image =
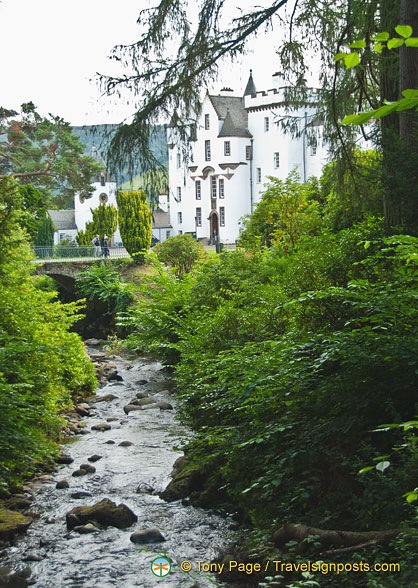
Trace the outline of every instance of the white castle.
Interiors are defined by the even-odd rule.
[[[277,73],[273,77],[272,88],[266,91],[257,91],[251,73],[243,96],[232,96],[232,90],[225,88],[217,95],[206,94],[194,136],[187,146],[190,155],[187,162],[183,159],[184,145],[180,144],[175,124],[170,124],[167,131],[169,153],[169,184],[170,218],[173,229],[172,234],[195,233],[198,239],[234,243],[239,236],[241,217],[252,212],[260,199],[269,175],[284,180],[292,170],[296,170],[303,182],[312,176],[320,177],[328,152],[322,140],[322,126],[316,115],[315,94],[312,90],[312,105],[292,111],[291,115],[297,130],[296,134],[285,133],[281,121],[289,117],[285,101],[285,87],[280,87],[281,79]]]

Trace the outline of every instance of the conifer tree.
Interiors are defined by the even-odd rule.
[[[119,215],[119,227],[122,240],[124,246],[137,263],[142,263],[144,259],[144,255],[151,245],[152,229],[152,215],[149,209],[146,199],[146,193],[142,190],[137,191],[119,191],[117,194],[117,200]]]
[[[54,233],[56,229],[52,220],[50,216],[47,213],[39,223],[38,231],[34,239],[35,246],[52,246],[53,244]]]
[[[118,211],[112,204],[106,205],[105,203],[101,203],[97,208],[91,209],[92,215],[92,221],[87,221],[84,232],[83,230],[78,231],[76,238],[77,242],[81,245],[89,246],[96,233],[101,237],[105,234],[107,234],[110,240],[117,229],[118,219]]]

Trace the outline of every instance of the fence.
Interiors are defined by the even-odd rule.
[[[102,259],[102,249],[100,248],[100,256],[96,256],[96,248],[93,246],[65,246],[55,245],[53,246],[38,246],[32,247],[37,260],[48,261],[77,261],[82,259],[87,260]],[[113,258],[131,257],[124,247],[109,247],[110,257]]]

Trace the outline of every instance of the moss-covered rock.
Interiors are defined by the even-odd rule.
[[[137,521],[137,516],[124,504],[117,505],[108,499],[104,499],[92,506],[80,506],[74,508],[66,514],[67,528],[70,530],[77,526],[83,525],[89,522],[95,522],[104,527],[113,526],[122,529],[127,528]]]
[[[9,510],[4,508],[0,508],[0,542],[10,542],[16,534],[25,532],[32,522],[32,518],[15,511]]]

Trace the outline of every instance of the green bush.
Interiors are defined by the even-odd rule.
[[[0,295],[0,489],[4,490],[18,485],[26,475],[38,468],[41,462],[47,461],[58,449],[56,444],[63,421],[59,413],[72,406],[72,399],[82,397],[95,389],[96,381],[93,365],[87,357],[80,336],[67,331],[77,319],[82,304],[62,304],[55,300],[55,294],[36,287],[31,275],[33,268],[30,248],[18,226],[18,211],[7,203],[14,201],[17,189],[16,184],[7,179],[0,181],[0,220],[4,230],[0,235],[0,249],[3,254],[0,260],[0,276],[2,285]]]
[[[154,251],[159,261],[174,268],[174,272],[177,277],[183,278],[186,273],[190,272],[195,264],[200,260],[205,259],[205,254],[203,245],[197,241],[189,234],[184,234],[171,237],[155,246]]]

